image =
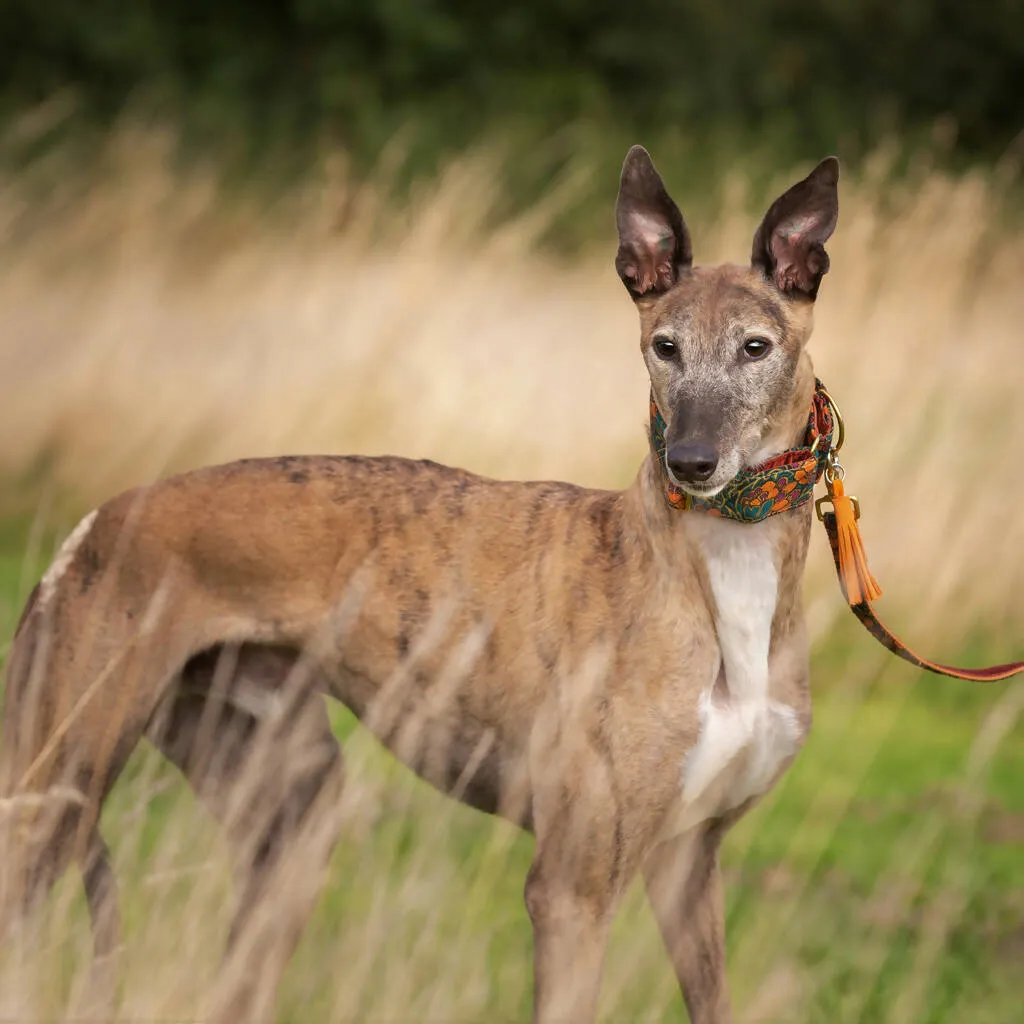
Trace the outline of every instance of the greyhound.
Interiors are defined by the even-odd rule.
[[[312,910],[323,869],[341,830],[336,815],[344,772],[323,695],[340,700],[399,758],[435,786],[474,807],[511,819],[536,837],[524,896],[534,935],[534,1021],[593,1020],[611,919],[628,883],[641,873],[693,1022],[729,1021],[719,849],[726,830],[774,785],[804,743],[811,721],[807,638],[801,606],[801,582],[811,522],[810,503],[784,502],[759,522],[733,522],[714,506],[735,480],[805,441],[817,386],[806,346],[838,208],[838,161],[829,157],[772,204],[755,235],[750,265],[693,266],[690,233],[646,151],[637,145],[625,158],[616,208],[619,274],[640,313],[640,347],[651,381],[652,446],[631,486],[621,492],[586,489],[563,482],[500,482],[434,463],[391,457],[289,457],[247,460],[191,472],[119,495],[81,520],[29,598],[9,656],[0,768],[4,863],[0,929],[20,920],[72,862],[82,869],[99,958],[119,944],[114,875],[97,825],[103,802],[138,741],[146,736],[179,768],[226,831],[240,871],[241,897],[225,955],[229,985],[212,1015],[221,1022],[269,1018],[282,971]]]

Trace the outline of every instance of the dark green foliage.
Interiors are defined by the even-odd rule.
[[[956,119],[958,148],[967,156],[998,155],[1024,126],[1024,4],[1019,0],[753,0],[740,4],[711,0],[522,0],[501,5],[465,0],[114,0],[5,0],[0,6],[0,99],[10,113],[70,87],[84,110],[102,123],[134,99],[183,120],[211,140],[238,129],[279,146],[328,135],[370,159],[398,127],[411,125],[432,151],[461,147],[491,127],[513,120],[537,132],[581,120],[648,133],[670,126],[700,139],[721,133],[721,125],[749,137],[771,132],[778,145],[800,157],[842,145],[846,151],[871,144],[880,128],[927,127],[942,114]]]

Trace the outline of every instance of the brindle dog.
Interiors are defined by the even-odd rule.
[[[429,462],[390,458],[303,457],[248,460],[193,472],[118,496],[81,521],[28,602],[9,658],[0,778],[5,838],[1,921],[23,913],[74,860],[82,867],[100,955],[118,945],[113,876],[97,824],[102,804],[138,740],[147,735],[181,770],[228,832],[243,879],[216,1018],[227,1022],[272,1015],[273,992],[316,898],[318,876],[335,842],[342,761],[322,695],[342,701],[397,756],[441,790],[532,830],[537,842],[524,893],[535,936],[535,1022],[593,1019],[609,927],[621,894],[641,871],[693,1021],[729,1021],[718,849],[725,831],[781,776],[809,729],[808,644],[799,600],[811,515],[806,505],[749,526],[668,506],[666,487],[712,496],[743,469],[802,441],[815,383],[807,344],[815,296],[829,260],[823,247],[836,224],[838,163],[830,157],[775,202],[755,234],[750,266],[694,267],[688,229],[645,150],[634,146],[625,160],[617,206],[618,270],[640,313],[642,353],[667,430],[665,458],[648,454],[633,484],[623,492],[590,490],[564,483],[500,482]]]

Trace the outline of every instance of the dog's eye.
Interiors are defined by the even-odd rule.
[[[678,352],[678,348],[674,341],[667,338],[659,337],[654,340],[653,345],[654,350],[658,357],[664,360],[674,359]]]
[[[744,344],[742,350],[745,357],[750,360],[755,361],[764,357],[770,351],[771,343],[766,339],[757,337],[748,339]]]

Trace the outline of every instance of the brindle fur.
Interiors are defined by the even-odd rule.
[[[798,732],[761,788],[766,789],[788,763],[809,727],[810,705],[800,586],[810,520],[807,506],[749,527],[677,513],[663,499],[669,468],[652,454],[623,492],[587,490],[567,483],[503,483],[428,462],[397,458],[313,457],[249,460],[197,471],[123,494],[85,523],[28,603],[9,660],[0,777],[7,858],[0,923],[31,905],[73,860],[84,866],[100,955],[117,947],[113,876],[96,826],[103,801],[139,739],[147,735],[182,771],[229,834],[244,889],[213,1016],[227,1022],[270,1014],[275,986],[314,902],[317,874],[338,837],[336,814],[342,767],[321,694],[342,701],[402,760],[440,789],[534,831],[537,843],[525,895],[535,934],[535,1021],[593,1019],[607,934],[618,898],[642,870],[693,1021],[729,1021],[718,850],[724,831],[759,797],[739,784],[755,754],[742,745],[696,800],[681,794],[681,772],[702,734],[703,716],[771,699]],[[720,469],[701,494],[753,462],[802,440],[814,376],[805,350],[814,295],[827,262],[822,246],[834,226],[836,163],[827,160],[773,206],[758,232],[751,267],[692,268],[686,227],[644,150],[636,146],[625,162],[618,206],[619,270],[640,311],[642,349],[672,445],[697,435],[717,449]],[[731,641],[707,552],[756,538],[778,580],[763,666]],[[745,658],[766,677],[767,693],[749,698],[729,672]],[[770,356],[744,363],[739,347],[753,334],[772,340]],[[676,344],[679,357],[664,361],[651,350],[659,336]]]

